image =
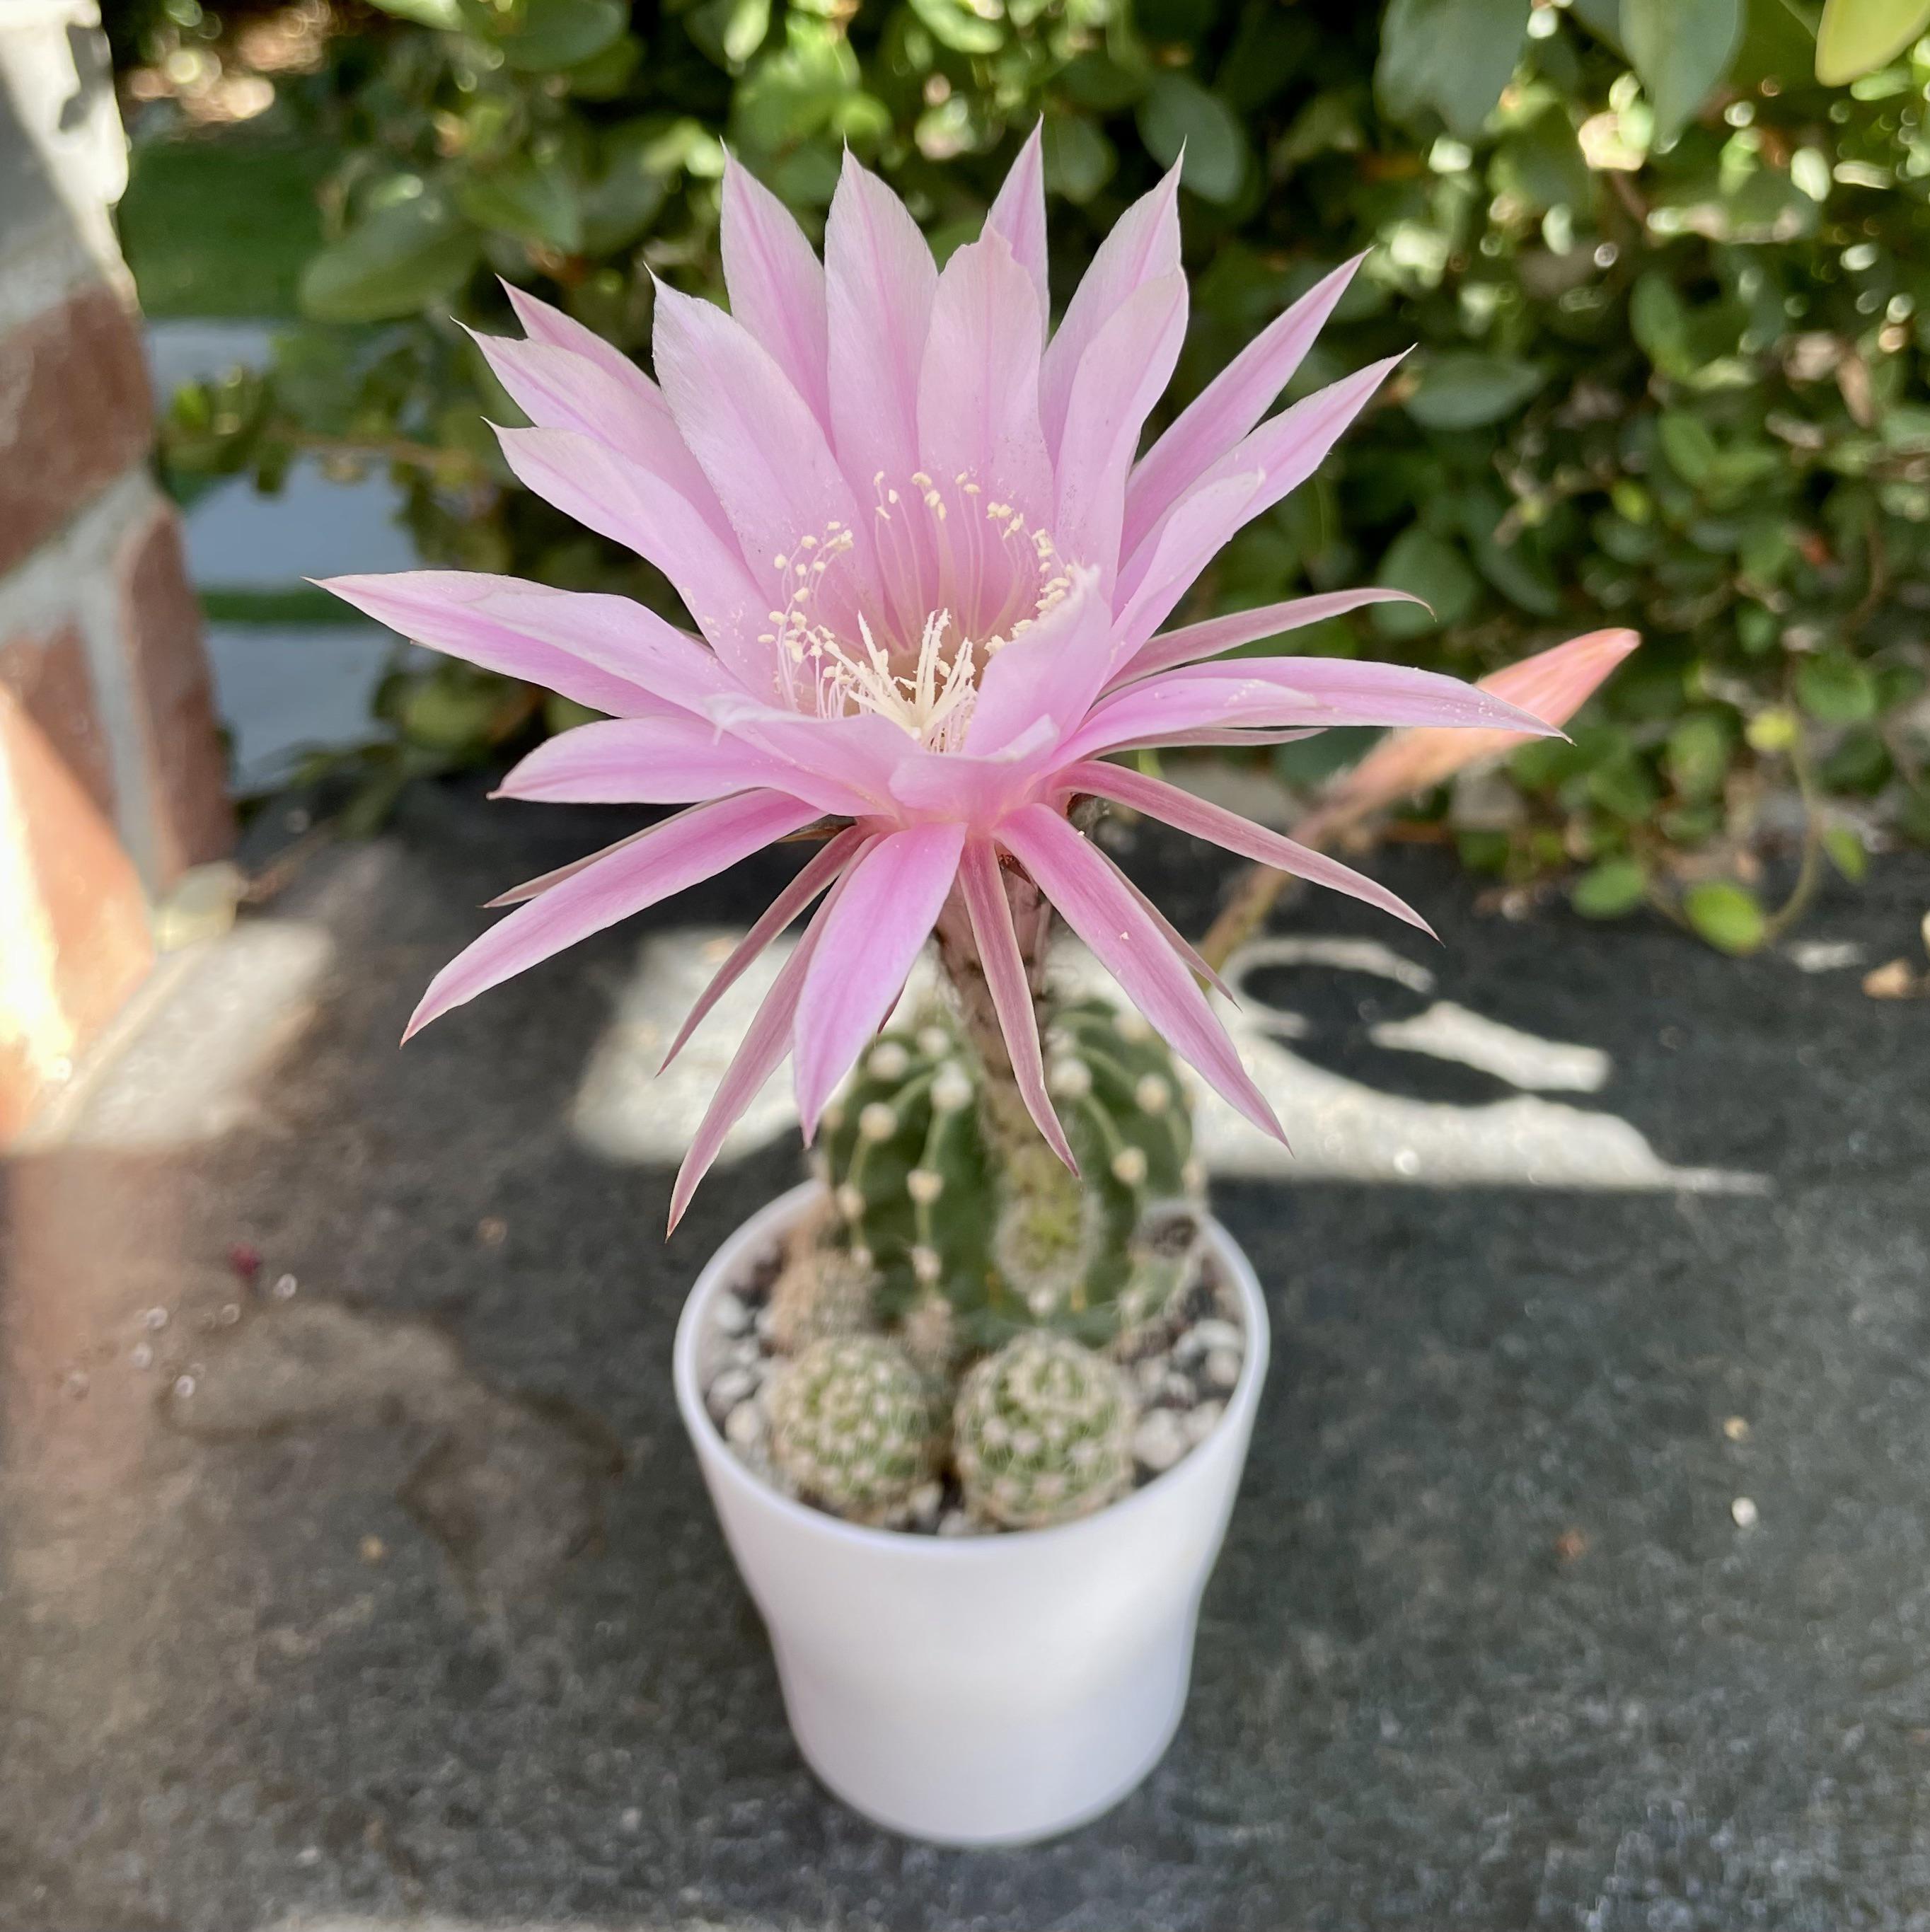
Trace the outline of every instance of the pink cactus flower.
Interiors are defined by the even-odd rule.
[[[1022,868],[1178,1054],[1265,1131],[1280,1129],[1196,983],[1190,950],[1067,814],[1075,796],[1094,795],[1422,923],[1397,897],[1349,867],[1107,758],[1135,747],[1274,742],[1329,726],[1429,724],[1541,734],[1551,728],[1503,699],[1441,676],[1373,662],[1223,653],[1399,593],[1373,588],[1310,596],[1164,632],[1159,628],[1220,546],[1309,476],[1392,366],[1376,364],[1268,416],[1358,265],[1336,269],[1265,330],[1136,461],[1142,428],[1174,368],[1187,322],[1175,172],[1125,212],[1049,332],[1040,142],[1033,134],[974,242],[939,268],[904,205],[849,155],[829,212],[822,263],[779,202],[740,166],[726,175],[721,237],[731,311],[659,286],[651,381],[618,351],[559,312],[512,288],[526,340],[480,339],[492,368],[535,426],[499,432],[509,466],[533,491],[665,572],[701,634],[681,631],[635,602],[485,575],[436,572],[335,579],[328,587],[403,634],[609,713],[539,747],[505,778],[509,797],[688,806],[604,851],[505,896],[515,909],[436,976],[409,1031],[569,946],[821,820],[840,825],[718,972],[683,1036],[766,944],[823,896],[717,1091],[676,1184],[672,1225],[737,1118],[789,1050],[806,1136],[896,998],[951,895],[968,915],[1022,1093],[1041,1134],[1070,1162],[1046,1090],[1034,1018],[1001,868]]]

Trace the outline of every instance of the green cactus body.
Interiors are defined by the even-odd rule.
[[[943,1416],[929,1384],[897,1345],[880,1335],[829,1336],[812,1343],[776,1372],[766,1392],[771,1462],[800,1494],[856,1521],[883,1517],[934,1473],[943,1455]]]
[[[953,1418],[954,1456],[967,1505],[982,1517],[1013,1528],[1041,1528],[1088,1514],[1121,1495],[1131,1484],[1135,1401],[1130,1384],[1117,1364],[1066,1336],[1037,1330],[1018,1336],[971,1369],[962,1385]]]
[[[843,1244],[876,1268],[880,1317],[901,1321],[936,1292],[952,1306],[955,1347],[980,1352],[1040,1325],[1102,1346],[1157,1312],[1180,1282],[1185,1259],[1150,1232],[1170,1222],[1172,1206],[1197,1200],[1199,1188],[1186,1100],[1169,1054],[1142,1020],[1096,1000],[1055,1008],[1044,1031],[1049,1084],[1082,1173],[1070,1175],[1036,1136],[1014,1146],[994,1144],[971,1055],[950,1024],[939,1021],[882,1035],[825,1123],[824,1170],[840,1219]]]

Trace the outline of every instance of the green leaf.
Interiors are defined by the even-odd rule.
[[[1004,44],[1004,29],[998,20],[983,18],[965,0],[911,0],[912,10],[919,20],[942,45],[961,53],[978,55],[995,53]]]
[[[1683,910],[1694,930],[1712,946],[1735,956],[1747,955],[1759,950],[1767,937],[1767,921],[1759,900],[1751,890],[1733,882],[1717,880],[1694,885],[1683,896]]]
[[[1877,710],[1876,688],[1868,668],[1841,650],[1825,652],[1803,660],[1796,674],[1796,692],[1804,709],[1821,723],[1839,725],[1865,723],[1874,716]]]
[[[1170,166],[1184,154],[1183,184],[1203,200],[1222,205],[1237,199],[1247,176],[1250,152],[1241,123],[1226,101],[1184,74],[1162,70],[1137,108],[1137,125],[1148,152],[1164,166]]]
[[[1416,524],[1398,536],[1382,559],[1377,581],[1384,586],[1403,590],[1421,599],[1428,609],[1400,603],[1373,606],[1373,622],[1381,634],[1392,638],[1414,638],[1460,621],[1471,612],[1479,597],[1480,582],[1457,546]]]
[[[1431,108],[1456,135],[1466,138],[1478,134],[1508,84],[1520,56],[1530,9],[1527,0],[1392,0],[1382,23],[1381,50],[1374,76],[1375,94],[1395,118],[1412,122]]]
[[[1836,826],[1825,830],[1822,840],[1823,848],[1841,876],[1851,883],[1859,883],[1865,878],[1868,869],[1868,853],[1858,833],[1848,826]]]
[[[1043,146],[1043,164],[1046,188],[1079,205],[1088,201],[1103,188],[1117,166],[1116,154],[1108,138],[1082,115],[1048,112],[1045,120]]]
[[[1647,881],[1643,866],[1635,860],[1624,856],[1605,860],[1593,866],[1576,881],[1570,892],[1571,904],[1579,914],[1592,919],[1610,919],[1624,916],[1643,902]]]
[[[1930,0],[1826,0],[1816,41],[1815,77],[1825,86],[1841,86],[1879,68],[1910,46],[1930,23]]]
[[[1406,402],[1409,413],[1427,428],[1456,430],[1485,425],[1508,416],[1534,394],[1547,380],[1547,370],[1539,364],[1479,352],[1451,350],[1430,358],[1422,370],[1419,386]]]
[[[1625,46],[1654,113],[1655,141],[1663,144],[1673,139],[1721,79],[1736,49],[1743,20],[1739,0],[1621,0],[1621,29]]]
[[[456,200],[461,213],[479,227],[497,230],[523,241],[548,244],[573,254],[583,247],[583,212],[577,186],[563,167],[554,163],[545,166],[527,156],[503,168],[463,181],[456,189]]]
[[[575,66],[602,52],[622,34],[629,24],[629,9],[623,0],[518,0],[518,4],[501,10],[486,0],[460,0],[466,17],[474,30],[491,39],[500,50],[506,63],[517,71],[542,72]]]
[[[581,195],[584,246],[592,254],[608,254],[630,246],[647,232],[662,206],[665,194],[665,172],[662,142],[664,130],[661,123],[640,121],[614,128],[603,137],[602,170]]]
[[[441,31],[458,32],[464,22],[458,0],[371,0],[379,10],[397,18]]]
[[[481,258],[481,238],[440,189],[422,185],[418,191],[390,202],[313,258],[302,273],[298,297],[303,313],[314,320],[343,323],[370,322],[411,315],[449,302],[466,284]]]
[[[1701,488],[1713,481],[1721,459],[1721,452],[1709,429],[1698,417],[1685,412],[1670,411],[1664,412],[1657,422],[1657,431],[1664,453],[1676,475],[1692,488]]]

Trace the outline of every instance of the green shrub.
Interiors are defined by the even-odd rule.
[[[1367,578],[1416,591],[1433,614],[1391,606],[1327,628],[1316,645],[1479,673],[1562,634],[1614,622],[1647,640],[1569,743],[1536,744],[1511,761],[1508,785],[1442,800],[1469,856],[1518,884],[1564,877],[1598,916],[1655,901],[1737,950],[1775,929],[1752,896],[1753,846],[1778,836],[1850,872],[1896,828],[1925,828],[1923,613],[1930,608],[1929,42],[1838,93],[1814,81],[1814,43],[1781,0],[1393,0],[1385,16],[1325,0],[720,0],[628,8],[617,0],[387,0],[299,92],[295,116],[339,146],[323,202],[329,238],[301,274],[305,322],[283,338],[272,370],[176,398],[167,449],[179,475],[248,469],[270,488],[300,451],[394,465],[418,542],[434,560],[674,601],[660,579],[513,488],[485,423],[516,418],[451,317],[506,328],[496,274],[536,288],[634,353],[647,349],[650,271],[714,292],[719,178],[725,141],[814,223],[848,142],[908,196],[941,251],[971,236],[1022,132],[1043,112],[1061,297],[1098,232],[1185,147],[1184,229],[1196,305],[1176,403],[1326,268],[1370,248],[1365,268],[1296,390],[1412,343],[1412,358],[1322,476],[1237,539],[1197,593],[1201,613]],[[380,782],[494,752],[559,710],[488,693],[447,668],[387,688]]]

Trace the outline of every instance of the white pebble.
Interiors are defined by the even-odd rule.
[[[1237,1351],[1223,1347],[1214,1348],[1207,1354],[1204,1365],[1205,1379],[1211,1386],[1230,1390],[1238,1381],[1242,1366],[1242,1355]]]
[[[719,1295],[713,1305],[713,1321],[719,1332],[732,1337],[743,1335],[750,1328],[752,1319],[752,1312],[737,1295],[727,1292]]]
[[[941,1538],[960,1538],[976,1536],[982,1533],[980,1527],[964,1510],[955,1508],[944,1514],[938,1520],[935,1534]]]
[[[757,1384],[752,1375],[744,1370],[734,1366],[724,1369],[713,1382],[707,1394],[707,1404],[713,1416],[721,1420],[754,1392]]]
[[[1231,1322],[1217,1318],[1208,1318],[1195,1324],[1190,1332],[1202,1350],[1224,1348],[1243,1354],[1246,1340],[1242,1329]]]
[[[1198,1398],[1198,1393],[1192,1380],[1186,1375],[1175,1372],[1168,1374],[1162,1384],[1159,1393],[1166,1404],[1186,1408],[1192,1408]]]
[[[1216,1402],[1208,1402],[1186,1413],[1181,1419],[1190,1444],[1196,1445],[1209,1436],[1218,1424],[1224,1413],[1224,1405]]]
[[[936,1481],[929,1481],[914,1490],[908,1498],[905,1507],[908,1519],[917,1528],[930,1531],[938,1524],[943,1500],[942,1486]]]
[[[761,1442],[765,1432],[766,1420],[761,1405],[753,1400],[746,1400],[731,1410],[723,1425],[725,1436],[734,1446],[741,1449],[749,1448]]]
[[[1148,1397],[1156,1396],[1163,1386],[1170,1365],[1164,1355],[1154,1354],[1142,1358],[1134,1366],[1134,1375],[1141,1390]]]
[[[1184,1426],[1178,1412],[1160,1408],[1148,1412],[1139,1424],[1133,1438],[1133,1451],[1137,1462],[1157,1474],[1169,1468],[1181,1458],[1189,1445]]]
[[[1760,1519],[1757,1504],[1748,1496],[1739,1496],[1731,1502],[1730,1512],[1733,1521],[1739,1528],[1753,1528]]]

